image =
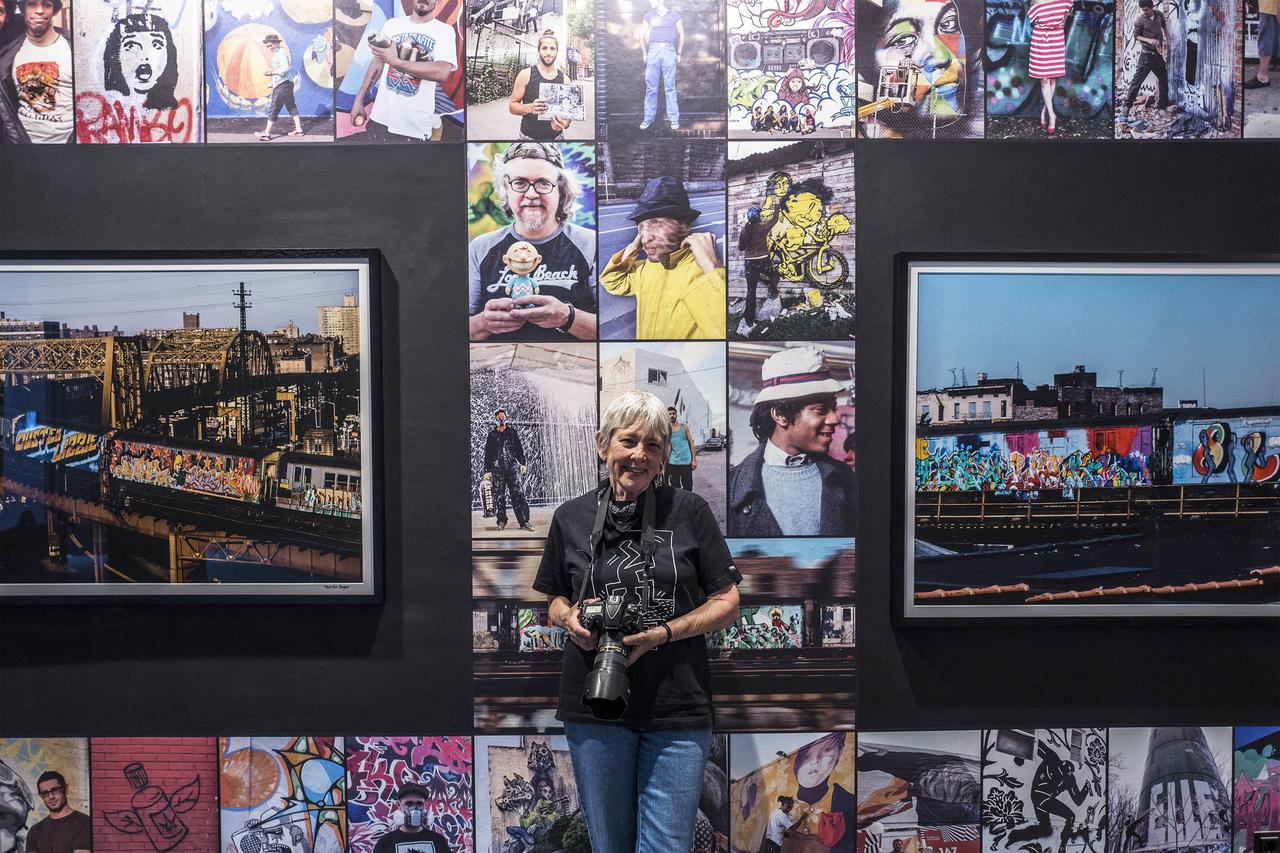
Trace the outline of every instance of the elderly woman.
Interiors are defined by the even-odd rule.
[[[604,411],[595,449],[609,471],[607,483],[557,508],[533,588],[549,597],[549,621],[569,632],[562,667],[557,718],[564,723],[580,799],[595,853],[652,853],[691,849],[713,716],[705,634],[732,624],[737,616],[740,575],[708,505],[697,493],[658,485],[670,448],[670,425],[665,404],[650,392],[630,391],[615,399]],[[625,635],[628,692],[624,706],[592,703],[597,710],[609,707],[619,719],[601,719],[583,699],[589,684],[598,684],[597,646],[602,632],[587,630],[580,621],[579,605],[622,593],[629,604],[649,600],[639,631]]]

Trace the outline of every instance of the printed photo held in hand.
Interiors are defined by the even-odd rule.
[[[673,142],[656,149],[643,143],[611,143],[602,147],[602,185],[608,192],[601,199],[601,339],[655,340],[723,339],[725,335],[726,277],[724,266],[724,147],[723,143]]]
[[[728,489],[728,534],[737,537],[800,536],[856,536],[857,499],[854,445],[854,350],[852,342],[794,342],[785,344],[731,344],[729,350],[729,388],[730,471]]]
[[[649,138],[685,135],[724,137],[726,129],[726,82],[724,48],[726,13],[723,0],[600,0],[598,15],[600,23],[597,64],[600,87],[597,139],[621,141],[636,139],[637,132]]]
[[[666,484],[698,493],[706,500],[721,530],[725,530],[725,493],[727,466],[725,353],[723,342],[660,342],[626,343],[601,343],[600,350],[601,407],[605,408],[615,398],[628,391],[639,389],[652,393],[666,404],[672,433],[671,452],[663,473]]]
[[[979,731],[860,732],[858,739],[857,779],[859,849],[915,853],[952,847],[956,853],[979,853],[981,846],[981,818],[982,794]]]
[[[1115,137],[1119,139],[1232,138],[1241,136],[1243,103],[1240,21],[1242,4],[1225,0],[1212,0],[1188,6],[1164,0],[1117,0],[1117,29]]]
[[[853,0],[798,5],[788,2],[745,0],[732,0],[728,4],[728,61],[729,139],[797,139],[805,137],[852,137],[856,111],[856,82],[854,72]]]
[[[205,7],[204,63],[207,86],[207,138],[210,143],[276,143],[332,142],[334,138],[333,98],[335,73],[334,14],[332,6],[301,3],[284,3],[264,9],[231,0],[208,0]]]
[[[1113,76],[1115,0],[1087,4],[1068,0],[986,0],[986,88],[987,134],[988,138],[1045,139],[1051,137],[1112,139]]]
[[[984,134],[982,0],[857,0],[857,135],[861,138],[898,138],[943,139],[982,138]]]
[[[817,142],[779,143],[730,142],[726,171],[729,190],[729,240],[731,245],[729,269],[729,334],[731,339],[798,340],[831,340],[853,336],[855,304],[854,276],[854,157],[852,141],[823,141]]]
[[[20,0],[11,7],[7,2],[0,4],[0,28],[4,28],[11,10],[16,18],[5,31],[6,40],[0,43],[0,144],[48,144],[75,143],[75,108],[73,102],[73,55],[71,39],[71,9],[63,0]]]
[[[348,0],[340,0],[335,9],[337,24],[337,140],[349,143],[399,143],[461,141],[463,135],[461,31],[463,0],[377,0],[369,6],[347,9]]]
[[[780,853],[784,850],[801,849],[818,853],[853,853],[857,850],[855,750],[855,735],[851,732],[770,734],[732,734],[730,774],[731,849],[732,853]]]
[[[595,340],[597,332],[596,268],[595,147],[583,143],[516,142],[468,144],[468,227],[471,240],[468,253],[468,294],[469,336],[472,341],[549,341]]]
[[[554,507],[595,483],[595,464],[580,448],[589,447],[595,430],[596,394],[596,355],[593,343],[471,344],[471,494],[472,536],[479,537],[545,536]]]
[[[587,0],[468,0],[466,93],[468,136],[473,139],[513,139],[538,141],[593,140],[595,131],[594,45],[595,41],[594,6]]]

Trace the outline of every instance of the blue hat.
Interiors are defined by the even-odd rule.
[[[668,176],[661,176],[650,179],[628,218],[637,223],[646,219],[664,217],[692,221],[699,216],[701,212],[690,207],[688,195],[679,179]]]

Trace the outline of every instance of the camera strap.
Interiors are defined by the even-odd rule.
[[[597,510],[589,542],[591,551],[591,559],[589,569],[584,575],[574,603],[579,603],[584,600],[587,587],[594,575],[603,547],[604,528],[609,511],[611,484],[606,480],[597,492]],[[643,502],[642,513],[641,551],[645,564],[642,580],[648,580],[649,570],[653,567],[657,546],[655,526],[657,494],[656,480],[640,497]]]

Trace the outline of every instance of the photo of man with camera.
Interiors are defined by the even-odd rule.
[[[696,493],[659,484],[671,450],[671,425],[665,404],[652,393],[636,390],[619,395],[603,411],[595,449],[608,470],[607,482],[556,509],[533,588],[549,597],[549,622],[568,631],[561,673],[557,719],[563,722],[594,853],[629,853],[637,849],[690,850],[704,771],[711,740],[711,686],[705,635],[737,620],[741,576],[707,502]]]

